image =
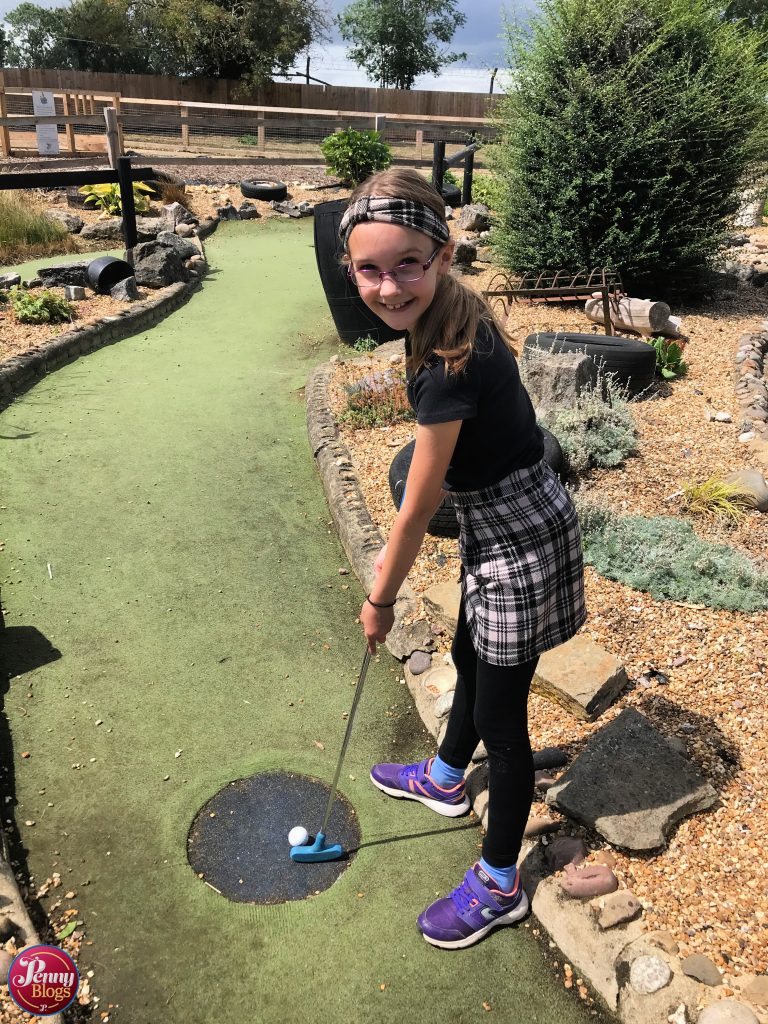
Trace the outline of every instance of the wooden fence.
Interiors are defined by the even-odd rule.
[[[233,103],[262,106],[351,111],[371,111],[381,114],[415,114],[431,117],[457,117],[486,118],[497,98],[481,93],[459,93],[450,91],[394,90],[388,89],[311,85],[296,83],[271,83],[261,89],[241,92],[240,83],[235,81],[199,78],[184,80],[169,76],[135,75],[59,70],[4,68],[5,87],[21,89],[46,89],[61,92],[116,94],[149,99],[228,104]]]

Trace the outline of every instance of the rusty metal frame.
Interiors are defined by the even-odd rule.
[[[620,275],[609,267],[582,270],[575,272],[565,269],[530,272],[514,275],[503,272],[496,274],[482,294],[494,310],[501,307],[505,316],[509,315],[512,303],[525,298],[561,302],[591,296],[595,292],[600,292],[603,306],[605,335],[612,334],[612,323],[610,311],[610,298],[616,302],[623,291]]]

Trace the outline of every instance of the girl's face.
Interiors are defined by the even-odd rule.
[[[396,281],[388,275],[371,286],[359,287],[359,293],[366,305],[391,328],[404,331],[412,329],[433,300],[439,275],[449,273],[455,243],[451,241],[441,247],[430,237],[414,229],[399,225],[375,222],[364,222],[355,226],[349,235],[348,250],[352,266],[356,270],[390,271],[404,264],[421,268],[438,248],[438,252],[428,269],[420,280],[410,282]]]

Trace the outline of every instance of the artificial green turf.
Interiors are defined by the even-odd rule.
[[[582,1021],[588,1013],[554,981],[527,929],[506,929],[470,950],[450,954],[427,946],[415,927],[423,906],[456,885],[479,852],[480,832],[466,819],[441,819],[420,805],[388,799],[368,782],[369,766],[377,760],[413,760],[434,751],[386,650],[370,671],[340,783],[362,822],[363,848],[330,890],[303,902],[261,907],[232,904],[193,875],[185,856],[188,828],[199,807],[229,781],[277,766],[331,780],[363,651],[358,615],[362,594],[352,575],[339,577],[345,558],[334,532],[307,442],[302,387],[309,369],[332,349],[330,322],[314,266],[309,223],[225,224],[207,244],[212,272],[188,304],[153,329],[91,354],[45,379],[0,416],[3,451],[3,601],[7,631],[38,630],[62,655],[11,679],[5,701],[18,802],[15,812],[31,873],[40,882],[58,870],[64,879],[54,898],[71,889],[86,938],[79,964],[103,1002],[120,1004],[115,1020],[131,1024],[375,1022],[467,1022],[487,1019],[484,1000],[502,1021]],[[30,631],[14,649],[30,650]]]

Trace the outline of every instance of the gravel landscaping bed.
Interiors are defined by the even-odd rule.
[[[720,798],[714,810],[681,822],[663,853],[638,856],[615,850],[617,876],[643,903],[646,928],[669,930],[680,945],[680,954],[703,953],[719,964],[726,981],[716,994],[726,996],[768,968],[768,918],[764,902],[764,848],[768,835],[768,816],[763,779],[768,747],[768,712],[765,695],[768,672],[768,617],[763,613],[734,613],[681,602],[661,601],[586,569],[589,618],[582,631],[622,661],[633,683],[618,704],[595,723],[577,722],[536,694],[529,701],[533,746],[560,745],[574,758],[590,736],[628,706],[636,707],[665,735],[678,737],[695,767],[713,784]],[[598,497],[622,514],[676,515],[677,504],[664,499],[686,480],[701,481],[710,475],[748,468],[766,469],[737,437],[738,410],[734,398],[734,356],[740,334],[758,330],[768,315],[768,295],[744,285],[733,298],[672,312],[682,317],[689,371],[683,379],[660,385],[654,398],[632,405],[639,432],[639,453],[619,469],[595,471],[579,485],[584,496]],[[372,519],[386,536],[396,516],[386,479],[392,456],[414,436],[412,422],[388,427],[356,431],[341,423],[339,432],[350,451]],[[561,330],[600,333],[575,306],[521,304],[514,306],[507,327],[518,348],[530,332]],[[417,595],[435,583],[458,580],[457,542],[428,536],[408,579]],[[692,520],[699,537],[732,545],[754,558],[768,553],[768,515],[751,510],[735,529]],[[387,365],[372,356],[363,365],[339,364],[335,372],[335,412],[344,408],[343,384]],[[583,836],[594,854],[606,845],[600,836],[568,822],[568,831]],[[464,278],[473,287],[482,289],[495,271],[491,268]],[[707,410],[731,412],[733,423],[708,422]],[[669,683],[639,678],[649,667],[664,673]],[[448,651],[451,637],[437,635],[439,650]],[[536,803],[531,813],[551,814],[551,807]]]

